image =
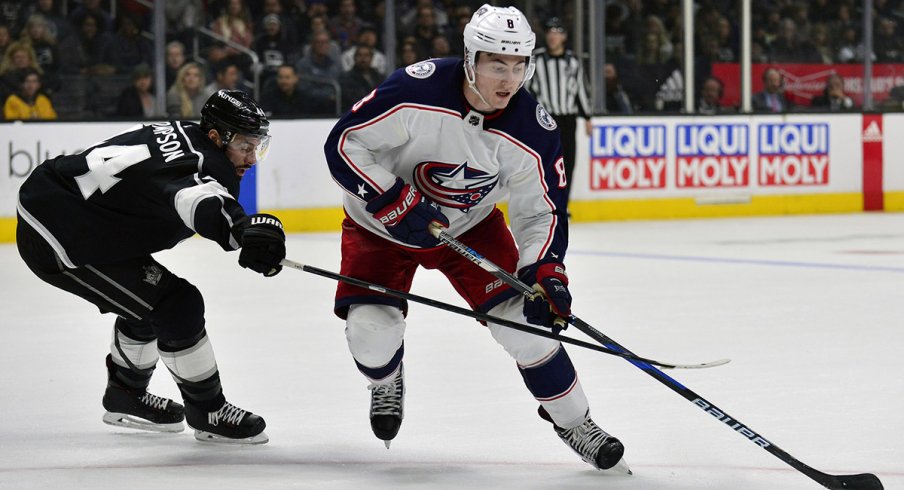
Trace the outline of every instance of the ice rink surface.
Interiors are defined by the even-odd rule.
[[[367,418],[369,394],[348,353],[341,322],[330,312],[335,282],[293,269],[268,280],[236,266],[237,254],[225,254],[213,243],[195,237],[157,259],[199,287],[206,299],[208,332],[215,348],[227,399],[266,418],[270,443],[258,447],[226,447],[196,442],[188,431],[177,434],[136,433],[101,423],[106,356],[114,318],[32,277],[11,244],[0,245],[0,489],[239,488],[434,488],[755,489],[813,489],[821,487],[624,360],[575,347],[569,347],[597,423],[623,440],[634,476],[612,476],[594,471],[567,448],[535,413],[536,406],[509,357],[477,322],[421,305],[412,305],[406,338],[406,418],[390,451],[371,434]],[[573,224],[568,259],[576,315],[640,355],[683,364],[730,357],[731,364],[707,370],[669,371],[672,376],[808,465],[832,474],[876,472],[889,490],[904,487],[904,213],[828,216]],[[338,272],[338,234],[298,234],[289,237],[289,258]],[[420,270],[412,290],[416,293],[464,306],[438,272]],[[160,365],[150,388],[158,394],[179,398],[170,374]],[[572,328],[566,333],[586,339]]]

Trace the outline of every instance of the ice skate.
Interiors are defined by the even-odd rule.
[[[240,444],[262,444],[268,442],[269,438],[264,431],[266,424],[263,418],[226,402],[220,409],[210,412],[205,411],[186,401],[185,413],[188,426],[195,430],[195,437],[198,441],[217,443]]]
[[[377,438],[383,440],[388,450],[391,440],[398,434],[403,418],[404,392],[405,394],[403,368],[400,363],[399,369],[388,384],[372,384],[367,387],[371,390],[370,422],[373,432]]]
[[[167,398],[154,395],[144,390],[130,390],[114,382],[109,382],[101,403],[107,411],[103,416],[103,422],[110,425],[157,432],[183,432],[184,411],[183,406]]]
[[[538,411],[541,417],[553,424],[556,434],[586,462],[600,470],[607,470],[630,475],[632,472],[622,457],[624,453],[624,446],[618,439],[602,430],[589,416],[589,411],[583,423],[571,429],[564,429],[556,425],[546,410],[541,406]]]

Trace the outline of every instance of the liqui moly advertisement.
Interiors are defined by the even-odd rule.
[[[594,127],[591,136],[591,166],[590,187],[595,190],[646,189],[660,189],[666,187],[666,125],[615,125]]]
[[[676,188],[706,188],[747,187],[750,182],[749,127],[744,124],[679,124],[676,129]]]
[[[719,190],[757,194],[828,192],[846,192],[860,189],[862,179],[858,164],[862,159],[859,137],[861,115],[817,116],[800,116],[689,118],[656,119],[650,118],[596,118],[589,144],[589,181],[584,195],[593,199],[621,198],[636,194],[646,197],[698,196]]]
[[[759,126],[759,162],[758,183],[762,186],[826,185],[829,181],[829,124],[782,124],[764,124]]]

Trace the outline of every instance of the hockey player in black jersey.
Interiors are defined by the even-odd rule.
[[[254,100],[242,92],[222,90],[212,95],[202,109],[200,123],[173,121],[134,127],[74,155],[57,156],[38,166],[21,187],[18,198],[17,246],[28,267],[43,281],[88,300],[102,311],[116,314],[110,354],[106,358],[108,382],[103,399],[104,423],[154,431],[179,432],[184,419],[200,441],[260,444],[268,441],[262,417],[229,403],[224,396],[214,355],[205,327],[203,298],[197,288],[156,261],[151,254],[170,248],[197,233],[229,251],[241,248],[239,264],[269,277],[281,272],[280,260],[285,257],[285,237],[280,220],[265,214],[247,215],[237,200],[241,176],[264,156],[269,140],[269,121]],[[175,379],[186,405],[146,392],[159,357]]]

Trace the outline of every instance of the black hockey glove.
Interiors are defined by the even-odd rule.
[[[241,266],[262,274],[267,277],[271,277],[279,273],[283,269],[279,262],[286,257],[285,236],[282,224],[277,217],[267,214],[255,214],[240,219],[234,226],[235,234],[242,246],[238,262]]]
[[[563,264],[552,262],[537,264],[521,269],[518,277],[527,284],[533,284],[539,294],[524,300],[523,312],[528,322],[556,329],[563,329],[568,325],[561,320],[568,318],[571,314],[572,297],[568,289],[568,280]]]
[[[430,232],[429,227],[434,226],[448,227],[450,221],[439,209],[438,205],[424,198],[416,188],[406,183],[401,179],[397,179],[396,183],[389,190],[373,199],[366,206],[366,210],[374,215],[394,238],[405,243],[425,248],[437,247],[440,243]]]

